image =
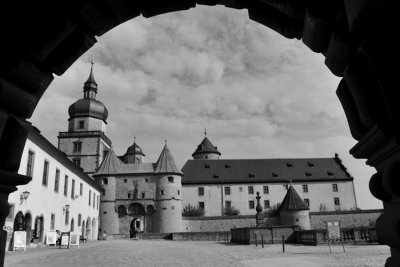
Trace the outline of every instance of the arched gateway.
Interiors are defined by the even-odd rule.
[[[208,5],[224,4],[228,7],[248,10],[250,18],[278,32],[288,38],[301,39],[312,51],[325,55],[325,63],[334,75],[342,77],[337,93],[346,114],[352,135],[358,142],[350,151],[357,158],[368,159],[367,163],[376,168],[377,172],[370,180],[370,192],[385,203],[385,210],[376,224],[379,240],[391,247],[392,256],[387,261],[385,266],[400,266],[400,229],[398,225],[400,218],[400,203],[396,200],[400,195],[400,144],[396,141],[400,136],[400,106],[398,102],[400,91],[396,86],[399,69],[399,56],[397,44],[394,39],[398,30],[397,16],[400,12],[399,2],[395,0],[380,1],[376,0],[357,1],[353,0],[307,1],[290,0],[282,1],[262,0],[240,1],[228,1],[202,0],[197,3]],[[3,223],[9,209],[7,198],[9,193],[16,190],[16,186],[30,182],[30,177],[17,174],[21,156],[30,126],[26,119],[30,117],[42,95],[53,79],[53,73],[60,76],[75,61],[96,42],[95,36],[99,36],[120,24],[141,14],[148,17],[172,11],[188,9],[196,5],[196,1],[190,0],[150,2],[142,1],[64,1],[27,1],[22,5],[15,1],[3,1],[0,5],[1,10],[7,11],[0,17],[3,40],[1,52],[0,74],[0,213]],[[0,260],[4,262],[4,248],[5,240],[1,240]],[[89,219],[85,227],[92,227]]]

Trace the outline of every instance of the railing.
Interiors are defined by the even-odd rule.
[[[99,135],[103,137],[109,145],[110,143],[111,145],[111,140],[101,131],[79,131],[75,132],[59,132],[59,137],[81,137],[99,136]]]
[[[317,232],[314,230],[300,230],[302,231],[297,231],[295,232],[296,236],[296,242],[301,244],[308,245],[312,245],[316,246],[317,244]]]

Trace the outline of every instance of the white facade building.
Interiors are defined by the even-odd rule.
[[[7,231],[20,230],[27,230],[27,245],[45,243],[46,232],[58,230],[65,232],[71,231],[79,234],[89,240],[97,240],[98,234],[99,210],[100,196],[102,188],[79,168],[74,165],[68,158],[39,133],[33,126],[25,145],[18,173],[32,177],[31,183],[21,186],[9,196],[10,212],[5,224]]]

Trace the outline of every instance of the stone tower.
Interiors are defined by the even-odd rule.
[[[219,159],[219,158],[221,154],[218,150],[216,146],[213,145],[207,137],[207,133],[205,130],[204,134],[205,136],[201,143],[198,146],[196,150],[192,155],[193,158],[196,159]]]
[[[96,99],[97,89],[97,84],[94,78],[93,69],[93,61],[88,79],[84,84],[83,91],[84,93],[83,98],[78,100],[70,106],[68,110],[69,115],[68,132],[59,132],[58,141],[58,149],[65,153],[70,160],[83,169],[85,173],[92,175],[100,165],[104,157],[111,145],[111,141],[106,135],[106,120],[108,116],[108,112],[104,104]]]
[[[291,184],[281,204],[278,209],[280,218],[281,225],[296,225],[300,227],[300,229],[309,230],[310,228],[309,208],[305,202],[301,198]]]
[[[155,169],[155,175],[157,175],[156,182],[156,197],[155,202],[156,214],[155,227],[156,231],[161,233],[182,232],[182,190],[181,179],[183,175],[181,171],[177,167],[174,159],[166,143],[157,161]]]

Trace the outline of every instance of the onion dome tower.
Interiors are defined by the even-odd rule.
[[[164,233],[181,232],[182,230],[182,190],[181,179],[183,175],[175,163],[175,161],[165,141],[165,145],[155,165],[155,175],[157,175],[156,184],[156,197],[155,202],[156,210],[156,214],[155,226],[156,232]]]
[[[136,137],[134,137],[134,142],[127,150],[123,157],[124,159],[124,163],[129,164],[127,163],[134,164],[139,164],[143,163],[143,159],[145,156],[142,150],[136,143]]]
[[[303,201],[291,184],[281,204],[278,209],[281,223],[281,225],[296,225],[300,227],[300,229],[309,230],[310,228],[309,208],[307,204]]]
[[[215,147],[207,137],[207,133],[205,129],[204,134],[205,136],[201,143],[200,143],[195,151],[192,155],[193,158],[196,159],[219,159],[219,158],[221,154],[218,150],[216,146]]]
[[[108,111],[104,104],[96,99],[98,85],[94,78],[94,74],[93,70],[94,62],[92,61],[89,76],[83,87],[83,98],[76,101],[69,107],[68,111],[69,115],[68,132],[60,132],[58,138],[58,149],[65,153],[75,164],[83,169],[85,173],[91,175],[96,171],[110,147],[111,143],[110,139],[106,136],[106,128]]]

